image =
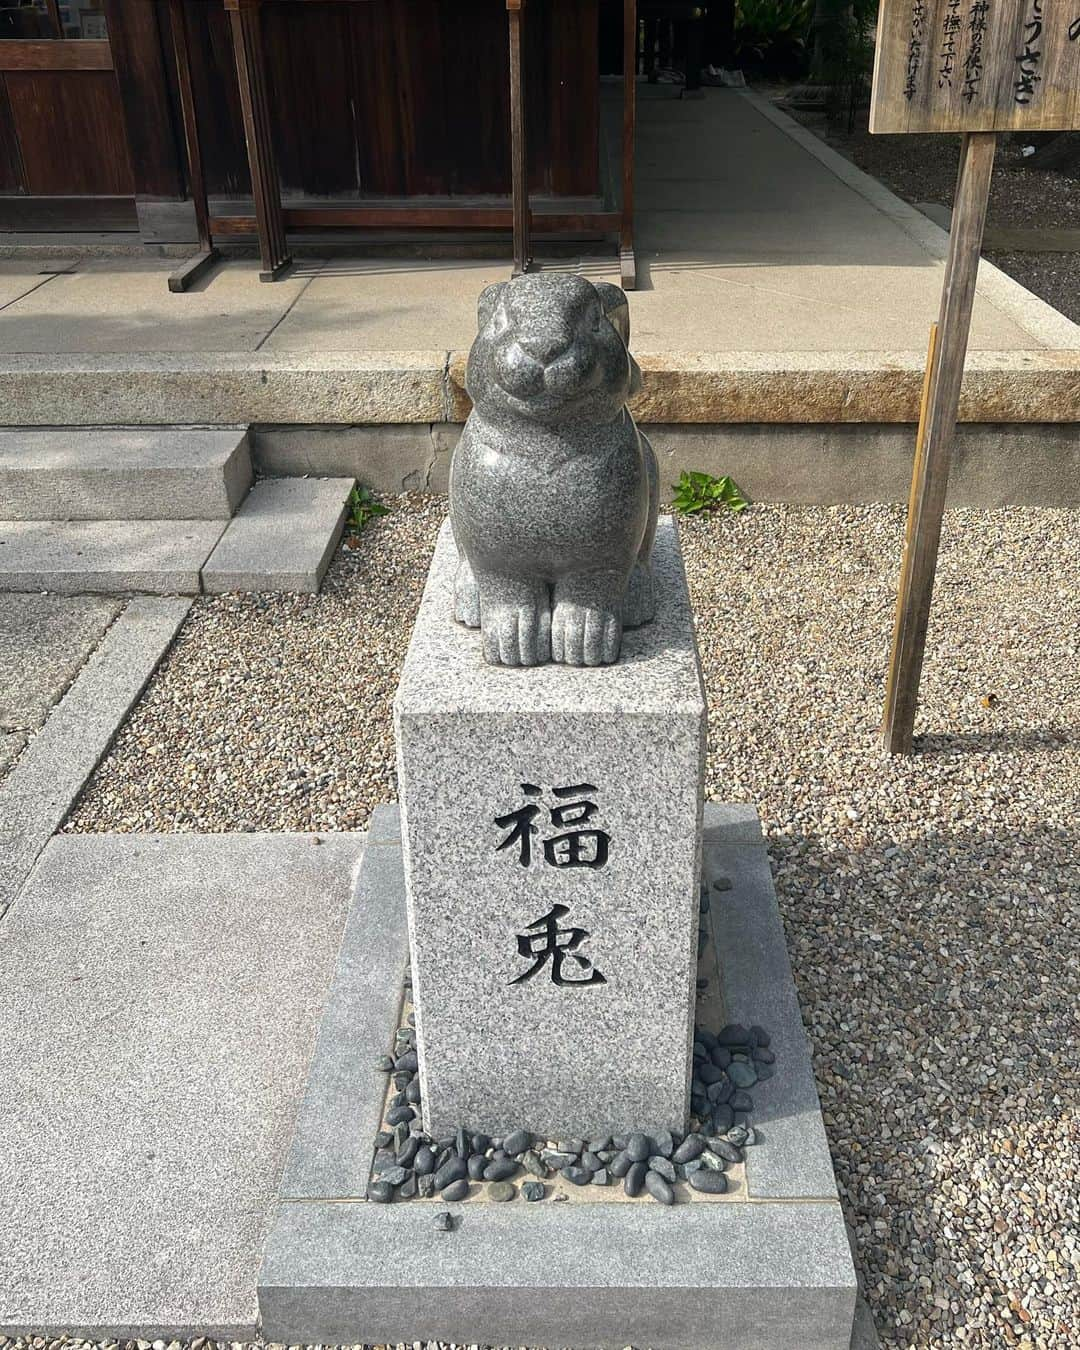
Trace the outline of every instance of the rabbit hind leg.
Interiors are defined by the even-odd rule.
[[[655,587],[650,558],[638,557],[633,566],[628,582],[622,608],[622,620],[625,627],[630,628],[644,625],[654,621],[656,610]]]
[[[480,601],[479,590],[473,570],[465,554],[461,551],[455,576],[454,589],[454,616],[457,621],[471,628],[479,628],[481,624]]]
[[[655,453],[647,436],[639,431],[648,488],[649,500],[646,525],[639,552],[630,575],[623,604],[622,615],[624,627],[636,627],[652,622],[656,611],[655,589],[651,562],[659,509],[659,471]]]

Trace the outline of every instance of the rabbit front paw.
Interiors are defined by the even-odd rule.
[[[620,650],[623,624],[616,609],[596,606],[567,599],[557,599],[552,617],[551,634],[552,659],[556,662],[576,666],[596,666],[617,662]]]
[[[500,581],[493,586],[481,579],[479,584],[481,622],[484,658],[487,663],[509,666],[532,666],[547,663],[551,658],[551,614],[547,585]]]

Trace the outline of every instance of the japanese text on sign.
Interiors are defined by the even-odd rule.
[[[870,125],[873,132],[1068,130],[1080,128],[1080,0],[881,0]]]

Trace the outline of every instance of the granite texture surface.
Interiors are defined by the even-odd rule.
[[[385,1102],[387,1076],[375,1066],[390,1048],[402,1001],[403,981],[408,962],[408,937],[404,916],[400,821],[397,805],[376,807],[369,829],[335,971],[281,1183],[281,1198],[300,1199],[364,1198],[371,1169],[373,1143]]]
[[[747,1151],[747,1185],[750,1196],[764,1200],[796,1195],[826,1199],[838,1197],[809,1051],[778,909],[772,897],[771,875],[763,846],[747,841],[740,821],[722,821],[715,806],[706,803],[704,873],[708,880],[722,875],[732,882],[730,890],[711,891],[711,917],[726,1015],[731,1022],[767,1027],[780,1070],[773,1078],[753,1085],[754,1123],[764,1143]]]
[[[552,271],[489,285],[479,298],[479,330],[468,359],[467,384],[473,407],[451,462],[450,509],[461,557],[455,588],[455,617],[482,630],[484,658],[491,664],[534,666],[551,660],[573,666],[610,664],[618,659],[623,627],[650,622],[655,611],[651,558],[659,498],[658,465],[648,440],[639,433],[625,403],[641,382],[640,370],[628,352],[629,310],[626,296],[618,287]]]
[[[466,1345],[617,1347],[641,1345],[660,1350],[827,1350],[849,1350],[856,1297],[855,1278],[837,1205],[688,1205],[667,1209],[647,1201],[633,1206],[486,1204],[478,1214],[465,1205],[452,1232],[436,1231],[432,1205],[284,1204],[269,1238],[258,1289],[264,1336],[278,1343],[391,1344],[434,1341]]]
[[[201,570],[202,589],[211,595],[233,591],[317,593],[341,536],[344,526],[348,496],[354,484],[351,478],[300,478],[261,479],[252,489],[226,528]]]
[[[429,1127],[436,1135],[464,1125],[498,1135],[520,1124],[551,1137],[598,1133],[631,1125],[646,1129],[682,1126],[686,1118],[696,962],[701,795],[705,708],[683,569],[673,524],[665,519],[658,532],[654,558],[659,604],[657,622],[628,634],[624,659],[612,668],[512,670],[483,664],[478,636],[453,622],[448,602],[457,557],[448,531],[440,537],[395,705],[422,1087]]]
[[[665,1208],[650,1200],[561,1204],[420,1201],[372,1205],[357,1182],[364,1151],[355,1143],[382,1091],[374,1088],[366,1047],[389,1043],[394,1032],[406,919],[403,874],[393,863],[393,813],[376,818],[358,884],[300,1120],[324,1119],[320,1151],[351,1160],[335,1177],[330,1170],[306,1197],[288,1180],[301,1174],[290,1160],[259,1277],[259,1303],[264,1338],[280,1344],[399,1344],[422,1340],[464,1344],[622,1347],[633,1343],[674,1350],[860,1350],[875,1343],[864,1322],[853,1339],[857,1284],[840,1205],[818,1169],[828,1162],[820,1113],[806,1091],[809,1059],[757,814],[750,806],[705,804],[704,829],[710,874],[730,877],[731,890],[712,893],[712,910],[723,909],[721,972],[744,971],[731,996],[746,1021],[766,1024],[777,1047],[776,1073],[752,1089],[762,1141],[747,1151],[748,1193]],[[452,1213],[451,1231],[436,1231],[435,1213]],[[326,1032],[346,1020],[353,1023],[352,1038]],[[292,1148],[310,1155],[310,1140],[301,1129]],[[339,1108],[350,1096],[357,1104],[352,1114]]]

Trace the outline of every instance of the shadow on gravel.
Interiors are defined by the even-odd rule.
[[[1044,728],[1022,730],[1005,728],[990,732],[931,735],[917,736],[914,741],[915,753],[943,757],[958,754],[1002,752],[1053,749],[1080,744],[1080,736],[1074,727],[1049,726]]]

